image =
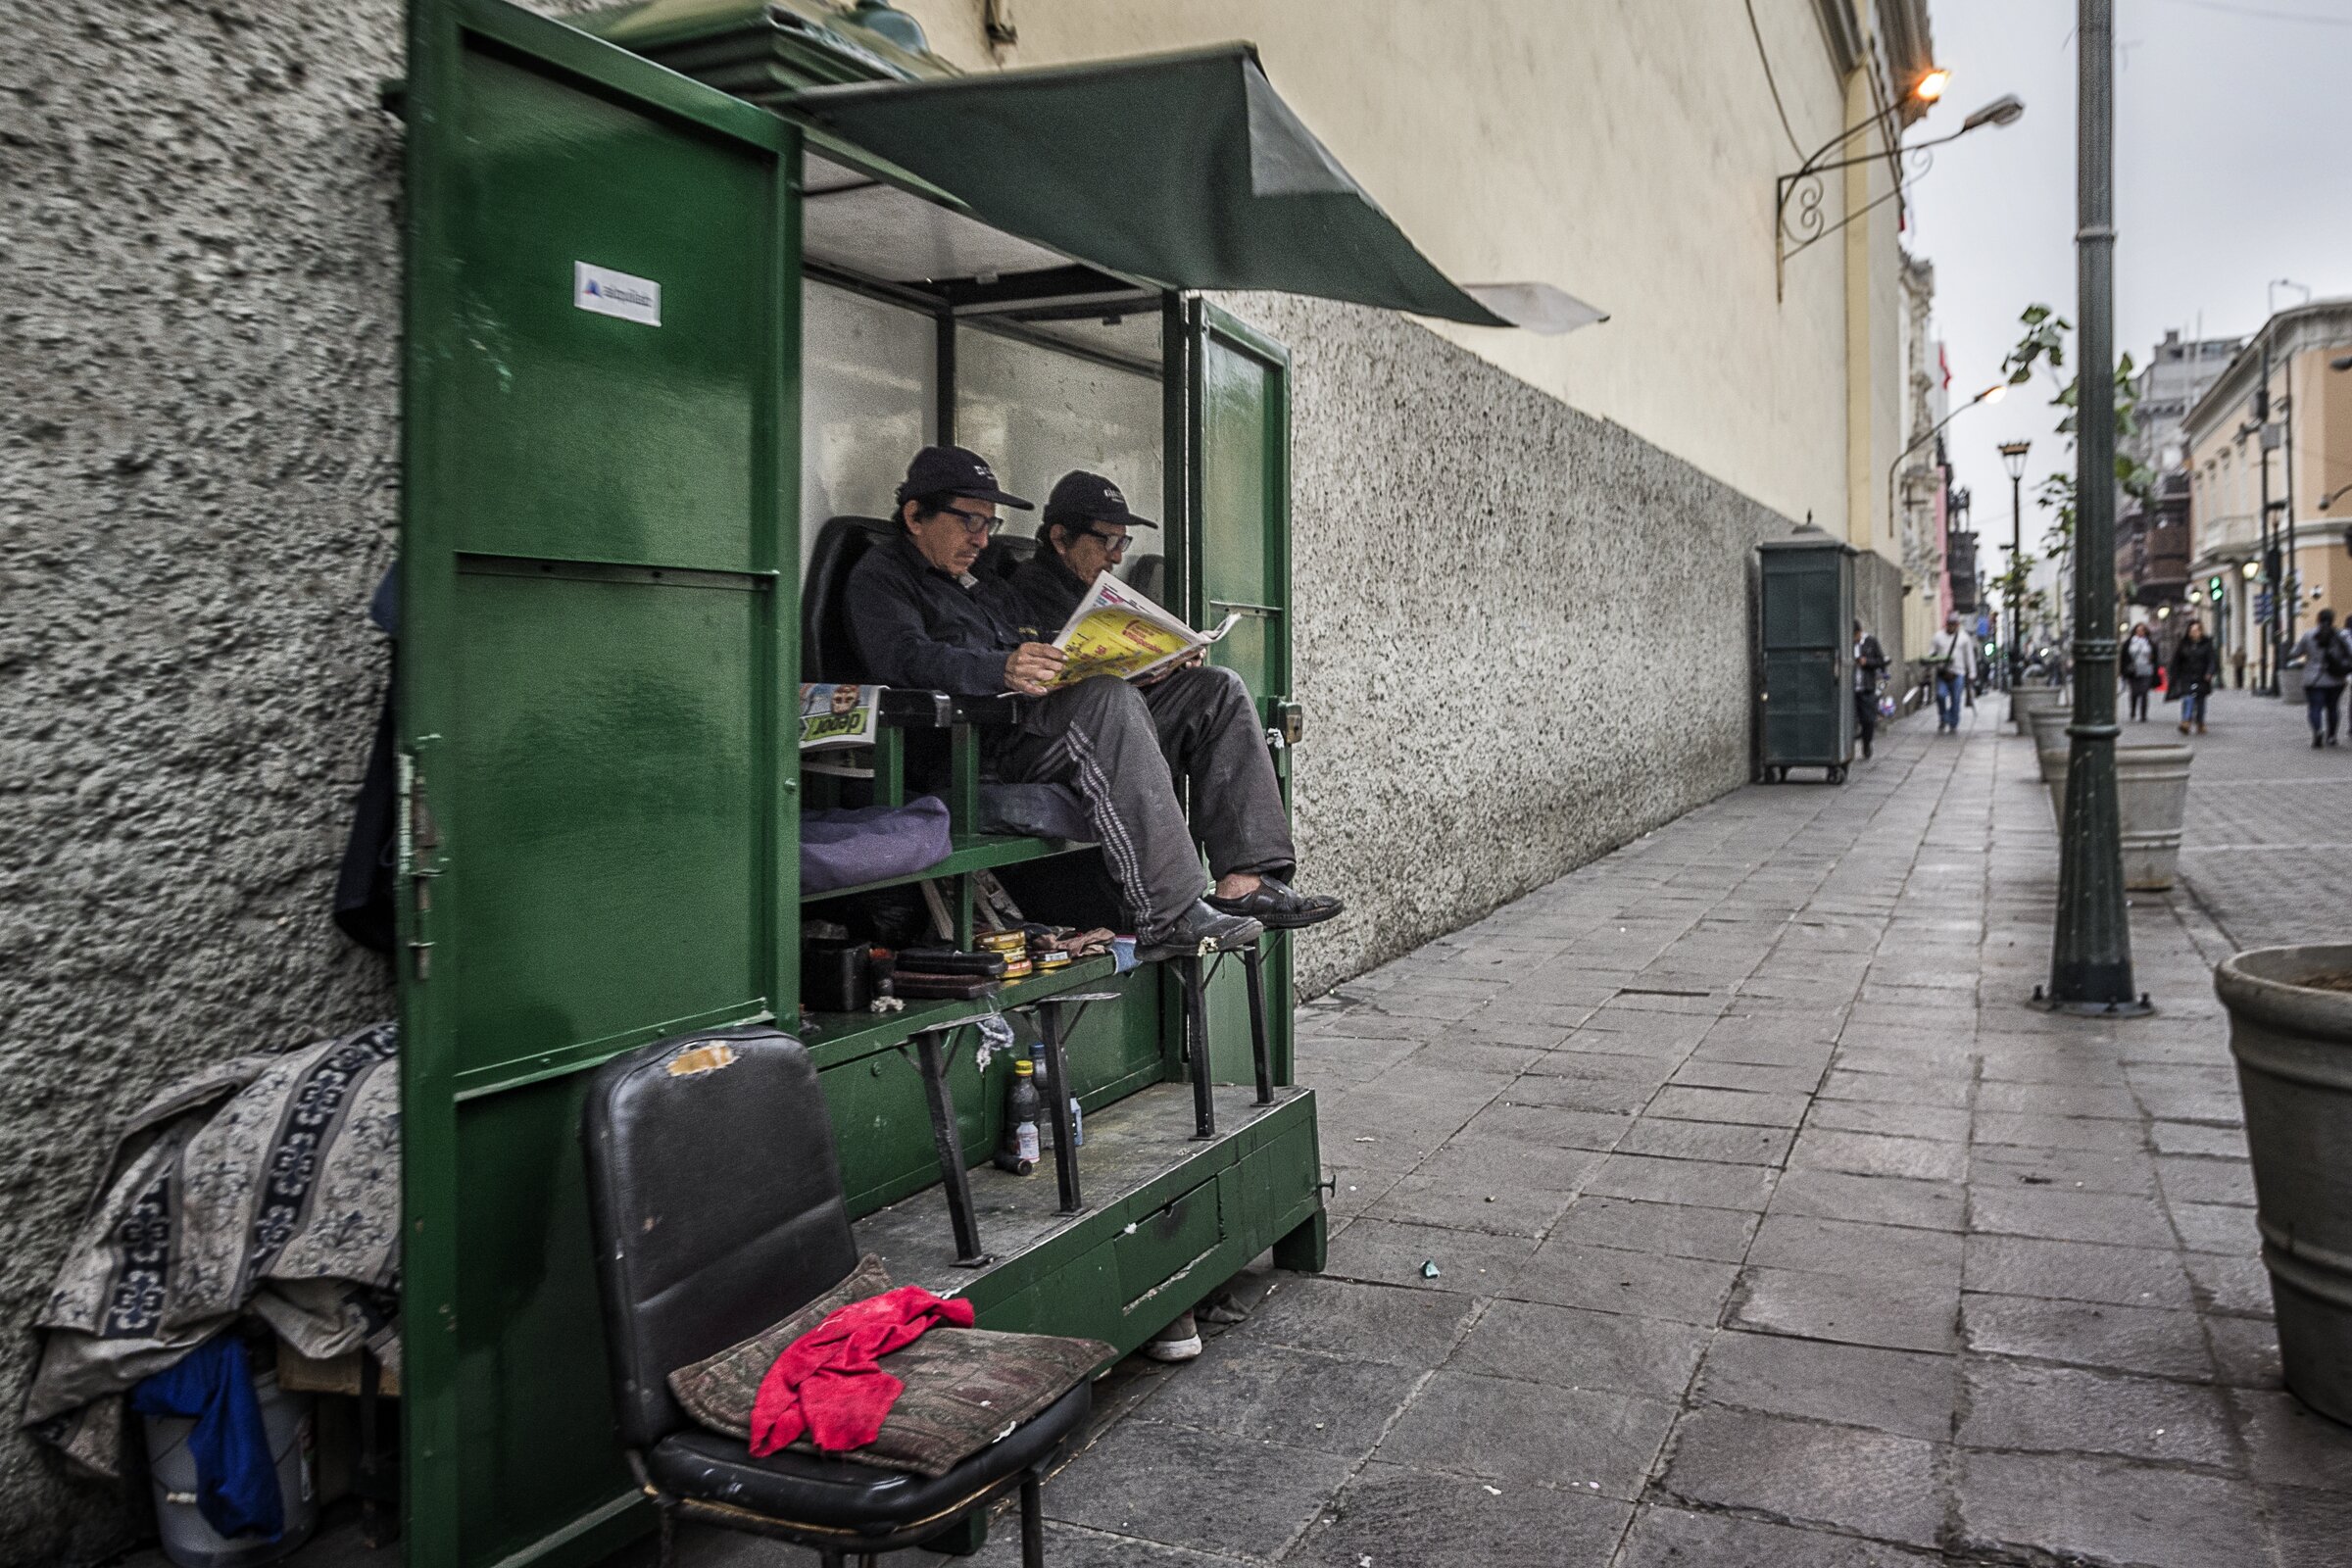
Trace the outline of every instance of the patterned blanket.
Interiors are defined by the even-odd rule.
[[[399,1183],[397,1030],[386,1022],[282,1054],[242,1056],[176,1083],[132,1116],[36,1326],[46,1332],[41,1363],[26,1399],[24,1422],[81,1465],[107,1477],[120,1474],[123,1393],[251,1311],[307,1356],[332,1357],[367,1344],[396,1369]]]

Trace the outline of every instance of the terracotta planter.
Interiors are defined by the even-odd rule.
[[[2071,741],[2065,730],[2072,719],[2071,708],[2057,707],[2029,711],[2041,777],[2047,782],[2063,771]]]
[[[2306,689],[2306,669],[2298,664],[2280,667],[2278,674],[2279,699],[2299,710],[2305,703]]]
[[[2352,1424],[2352,991],[2322,989],[2311,981],[2352,974],[2352,942],[2249,951],[2226,959],[2216,971],[2216,990],[2229,1011],[2257,1198],[2263,1260],[2270,1274],[2284,1381],[2307,1405],[2336,1420]]]
[[[2020,734],[2031,734],[2030,716],[2034,711],[2065,706],[2066,694],[2062,688],[2034,685],[2015,687],[2011,690],[2009,716]]]
[[[2117,784],[2125,886],[2132,891],[2159,891],[2171,888],[2176,880],[2192,749],[2180,743],[2120,747],[2116,755]]]

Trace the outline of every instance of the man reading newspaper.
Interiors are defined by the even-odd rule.
[[[999,505],[1029,511],[1032,504],[1001,489],[987,463],[960,447],[927,447],[917,454],[896,498],[901,534],[859,561],[847,591],[852,636],[866,677],[886,685],[945,690],[963,696],[1010,694],[1017,723],[991,731],[987,764],[1006,782],[1064,782],[1079,793],[1139,938],[1139,956],[1151,959],[1246,945],[1267,927],[1294,928],[1331,918],[1342,910],[1337,899],[1299,895],[1286,884],[1297,858],[1258,716],[1244,682],[1229,671],[1195,664],[1158,670],[1138,684],[1102,674],[1056,687],[1066,656],[1045,641],[1074,611],[1093,576],[1123,553],[1129,528],[1153,525],[1130,513],[1115,486],[1094,474],[1072,473],[1054,487],[1039,554],[1070,578],[1067,603],[1056,615],[1028,587],[976,579],[970,569],[999,526]],[[1172,784],[1177,773],[1188,780],[1195,812],[1189,826]],[[1215,884],[1205,890],[1195,836],[1206,850]]]

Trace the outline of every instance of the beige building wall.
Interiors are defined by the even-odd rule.
[[[1898,207],[1894,202],[1788,263],[1785,299],[1776,301],[1773,240],[1775,177],[1884,102],[1861,71],[1841,81],[1820,16],[1825,0],[1755,0],[1755,18],[1788,122],[1786,129],[1740,8],[1599,0],[998,0],[1018,30],[1017,46],[993,50],[982,31],[987,0],[904,0],[939,53],[965,69],[1051,64],[1243,39],[1256,43],[1271,81],[1407,232],[1452,277],[1550,282],[1612,313],[1610,321],[1562,338],[1436,324],[1434,329],[1580,411],[1614,421],[1765,505],[1893,556],[1883,489],[1899,445]],[[1885,165],[1828,177],[1829,220],[1888,189]]]

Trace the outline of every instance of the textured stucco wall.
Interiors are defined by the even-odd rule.
[[[1348,912],[1299,943],[1300,982],[1308,994],[1458,926],[1744,781],[1748,763],[1746,572],[1753,544],[1789,530],[1789,521],[1616,425],[1579,413],[1418,325],[1376,311],[1257,294],[1232,303],[1294,350],[1294,555],[1297,689],[1308,714],[1296,802],[1305,884],[1347,897]]]
[[[291,1044],[388,1009],[381,962],[345,942],[326,913],[349,795],[362,771],[382,677],[379,641],[361,612],[388,558],[395,517],[398,124],[375,107],[376,81],[397,72],[397,0],[299,8],[247,0],[163,6],[121,0],[44,6],[9,2],[0,14],[0,1564],[85,1560],[120,1541],[132,1516],[105,1489],[69,1481],[14,1425],[34,1344],[28,1327],[94,1181],[113,1126],[163,1082],[198,1062]]]

